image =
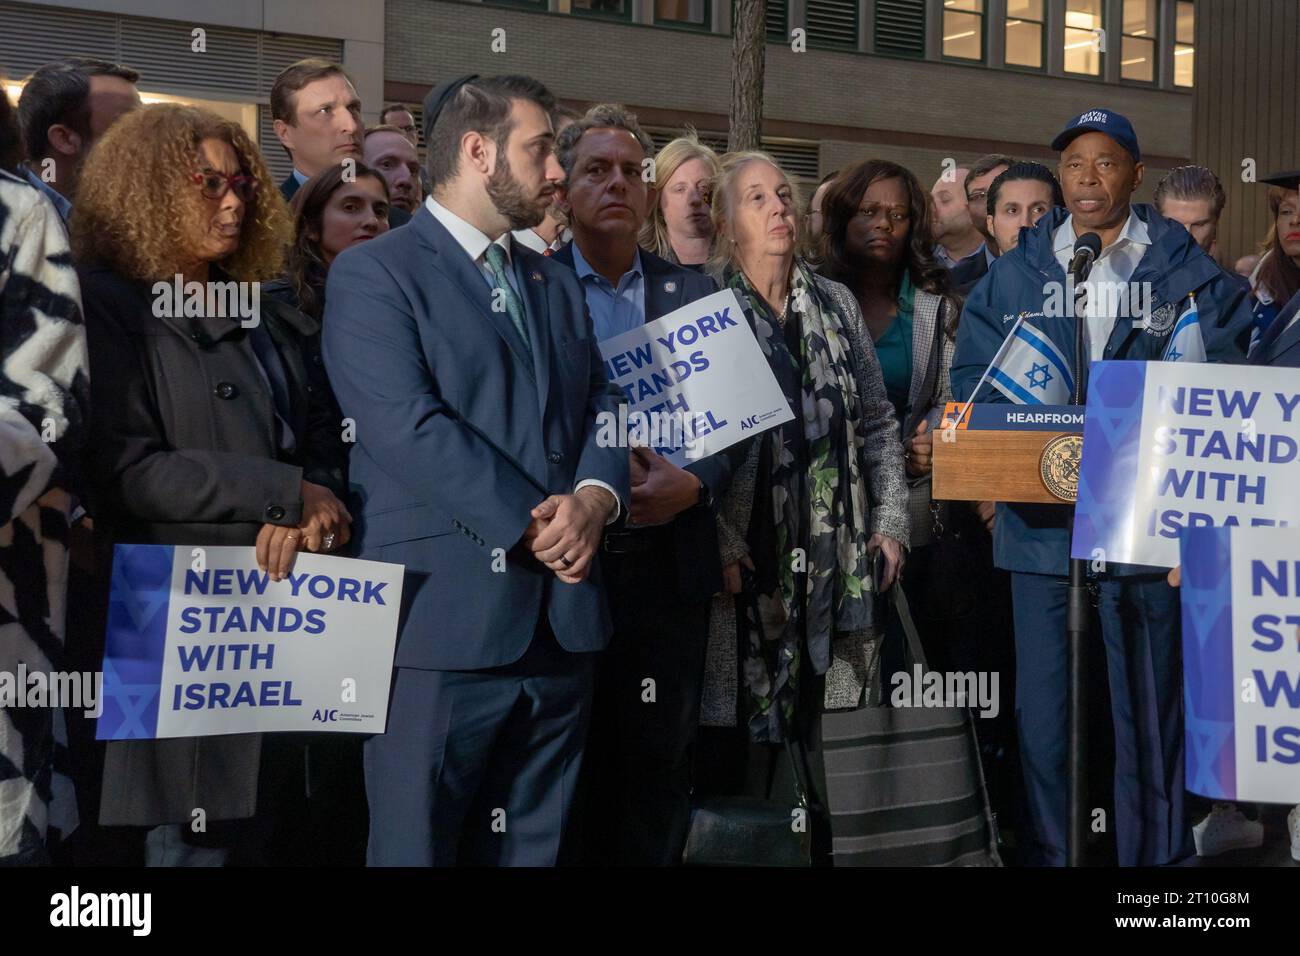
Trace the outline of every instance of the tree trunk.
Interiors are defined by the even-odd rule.
[[[759,149],[761,145],[765,59],[766,8],[765,0],[736,0],[733,4],[733,87],[728,148],[733,151]]]

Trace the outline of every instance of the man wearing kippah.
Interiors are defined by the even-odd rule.
[[[1144,175],[1141,154],[1131,122],[1111,109],[1091,109],[1072,119],[1050,145],[1060,153],[1059,176],[1066,205],[1047,212],[1013,250],[998,258],[967,301],[960,321],[951,378],[954,395],[961,400],[1028,403],[1069,401],[1066,387],[1046,399],[1045,374],[1019,381],[1000,372],[995,387],[981,385],[982,375],[1021,314],[1064,361],[1048,371],[1064,380],[1075,365],[1075,321],[1084,322],[1087,361],[1168,359],[1174,322],[1195,295],[1203,360],[1242,362],[1251,318],[1243,289],[1230,282],[1182,226],[1161,216],[1152,206],[1130,202]],[[1172,864],[1192,854],[1191,832],[1184,805],[1181,643],[1178,596],[1161,569],[1109,564],[1089,581],[1097,610],[1091,632],[1100,634],[1105,648],[1115,734],[1115,830],[1120,865]],[[1017,657],[1016,706],[1027,799],[1028,832],[1018,841],[1031,865],[1064,865],[1067,847],[1067,596],[1071,509],[1068,505],[998,504],[994,535],[994,563],[1012,572]],[[1079,238],[1091,232],[1100,239],[1100,249],[1087,280],[1085,298],[1072,310],[1059,307],[1075,293],[1066,275]],[[1117,302],[1144,304],[1140,314],[1114,307]]]

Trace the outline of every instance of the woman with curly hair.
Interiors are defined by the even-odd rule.
[[[104,569],[115,543],[255,546],[258,563],[273,581],[284,579],[298,550],[331,551],[346,543],[350,518],[342,503],[340,429],[318,391],[309,387],[304,344],[319,326],[303,314],[260,296],[259,282],[279,275],[289,235],[288,216],[256,146],[238,125],[200,108],[158,104],[123,117],[103,137],[86,161],[71,226],[92,359],[91,502]],[[288,775],[301,763],[301,748],[275,736],[246,735],[111,742],[106,753],[100,823],[150,827],[145,850],[150,865],[222,864],[249,847],[270,845],[278,830],[270,825],[295,792]],[[206,815],[206,833],[191,830],[196,808]]]

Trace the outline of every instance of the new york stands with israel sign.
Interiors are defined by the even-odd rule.
[[[378,733],[384,732],[403,581],[402,565],[300,553],[287,580],[272,581],[258,568],[253,547],[184,547],[118,544],[114,551],[104,666],[104,709],[96,729],[98,739],[188,737],[267,731],[322,731]]]
[[[1184,532],[1182,540],[1182,605],[1187,789],[1213,799],[1295,804],[1300,801],[1300,561],[1300,528],[1197,527]]]
[[[1186,527],[1300,525],[1300,392],[1293,369],[1199,363],[1107,361],[1093,364],[1090,379],[1072,557],[1169,568],[1179,561],[1179,534]]]

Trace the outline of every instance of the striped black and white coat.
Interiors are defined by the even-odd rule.
[[[70,498],[82,437],[88,391],[87,356],[79,290],[64,225],[50,202],[26,181],[0,170],[0,672],[9,675],[11,688],[22,664],[27,673],[60,671],[65,638]],[[71,832],[79,822],[71,780],[67,775],[67,743],[62,711],[48,707],[0,706],[0,865],[44,862],[48,843]]]

